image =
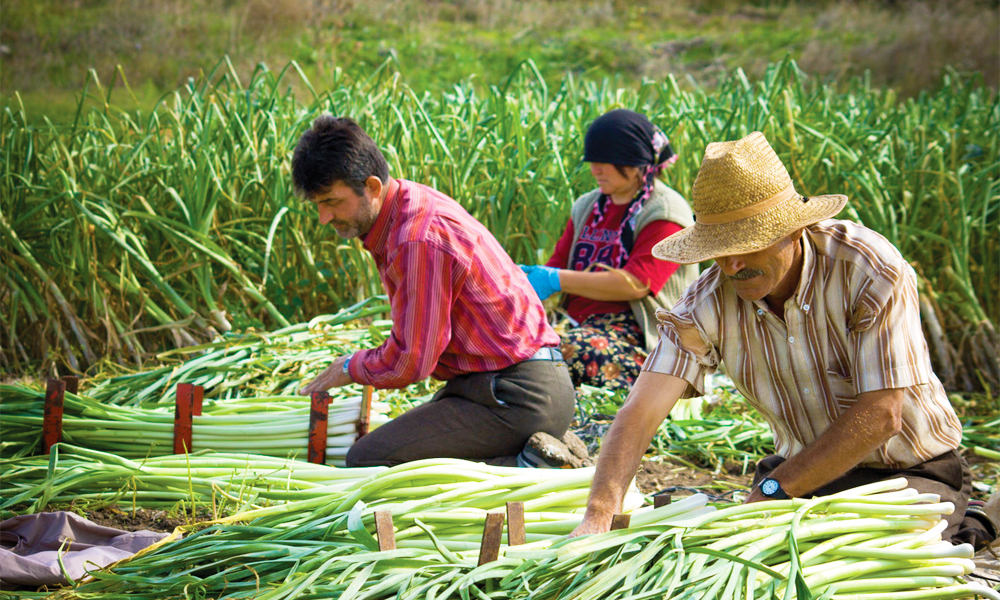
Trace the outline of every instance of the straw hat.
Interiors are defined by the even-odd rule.
[[[835,216],[846,205],[847,197],[843,195],[803,197],[796,192],[788,172],[761,132],[754,132],[743,139],[709,144],[693,187],[692,206],[696,220],[695,224],[659,242],[652,251],[657,258],[684,264],[696,263],[723,256],[752,253],[772,245],[801,227]]]

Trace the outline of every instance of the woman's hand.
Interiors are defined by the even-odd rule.
[[[539,266],[519,265],[522,270],[527,276],[529,281],[540,300],[544,301],[553,294],[561,291],[561,287],[559,275],[559,269],[545,266]]]

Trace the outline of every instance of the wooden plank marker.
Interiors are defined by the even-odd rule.
[[[379,549],[381,551],[396,549],[394,533],[394,528],[391,511],[383,510],[379,510],[374,512],[376,527],[376,531]]]
[[[196,384],[193,388],[193,397],[192,416],[201,416],[202,414],[204,391],[204,387]]]
[[[500,512],[491,512],[487,514],[482,537],[478,565],[482,565],[497,560],[502,536],[502,532],[504,520],[504,513]]]
[[[66,393],[77,394],[78,390],[79,378],[75,376],[64,376],[60,379],[66,384],[65,391]]]
[[[654,508],[657,508],[671,504],[672,498],[670,494],[658,494],[653,496],[654,504]]]
[[[360,407],[359,417],[356,423],[356,435],[358,439],[362,437],[368,433],[370,429],[370,417],[373,394],[373,387],[370,385],[364,385],[362,389],[362,401]]]
[[[329,394],[325,391],[316,391],[311,394],[311,405],[308,444],[308,462],[316,464],[325,464],[326,457],[328,422],[328,408],[330,400]]]
[[[52,446],[61,441],[64,403],[64,396],[66,388],[66,383],[58,379],[48,379],[44,404],[42,442],[44,454],[49,454]]]
[[[194,386],[189,383],[181,383],[176,386],[174,427],[173,438],[173,454],[180,454],[190,453],[192,449],[192,420],[194,404]]]
[[[508,546],[513,546],[520,545],[525,543],[524,506],[522,501],[506,502],[507,520],[507,534]]]
[[[630,522],[630,514],[624,514],[621,513],[613,515],[611,526],[610,529],[613,530],[628,529]]]

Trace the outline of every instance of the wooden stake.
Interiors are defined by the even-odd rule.
[[[204,392],[204,387],[199,385],[193,386],[193,395],[192,416],[201,416],[202,412]]]
[[[175,413],[173,439],[173,454],[179,454],[191,453],[192,448],[192,421],[194,402],[194,386],[189,383],[181,383],[176,386],[175,403]]]
[[[359,414],[359,418],[356,424],[356,433],[358,439],[362,437],[368,433],[370,429],[370,416],[373,393],[373,387],[370,385],[364,385],[362,389],[362,400]]]
[[[308,444],[308,462],[316,464],[325,464],[327,443],[329,394],[325,391],[312,392]]]
[[[628,529],[630,522],[630,514],[620,514],[622,513],[613,515],[611,526],[610,529],[613,530]]]
[[[379,510],[374,512],[375,518],[377,539],[380,551],[391,550],[396,548],[394,533],[394,528],[391,511],[383,510]]]
[[[672,498],[670,494],[658,494],[653,496],[654,504],[654,508],[657,508],[671,504]]]
[[[482,565],[497,560],[502,536],[502,532],[504,520],[504,513],[500,512],[489,512],[486,517],[481,544],[478,565]]]
[[[524,506],[522,501],[506,502],[507,518],[507,532],[508,546],[513,546],[520,545],[525,543]]]
[[[52,446],[61,441],[64,403],[64,396],[67,384],[63,381],[56,379],[48,379],[44,405],[43,422],[42,448],[44,454],[49,454]]]
[[[79,378],[75,376],[67,376],[62,376],[61,380],[66,384],[65,392],[75,394],[78,392],[78,388]]]

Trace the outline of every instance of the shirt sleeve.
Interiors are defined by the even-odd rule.
[[[676,263],[658,259],[653,256],[652,249],[658,242],[683,229],[679,224],[670,221],[656,220],[643,227],[623,268],[632,275],[648,286],[652,295],[658,294],[669,278],[680,266]]]
[[[642,370],[672,375],[687,381],[690,385],[684,397],[704,395],[704,378],[706,374],[714,372],[718,367],[719,359],[717,351],[695,319],[694,306],[695,295],[690,287],[671,311],[661,309],[657,311],[659,339],[653,350],[643,363]]]
[[[451,313],[454,295],[453,285],[460,285],[464,279],[458,271],[454,257],[425,243],[411,242],[401,246],[391,260],[385,278],[396,283],[397,287],[391,301],[392,328],[388,339],[378,348],[356,352],[349,365],[350,375],[355,382],[371,385],[377,388],[401,388],[430,376],[451,340]]]
[[[569,219],[563,233],[557,242],[553,254],[545,264],[545,266],[563,269],[568,268],[569,258],[575,230],[572,219]]]
[[[888,266],[880,276],[869,279],[861,287],[861,292],[855,302],[849,325],[849,346],[852,373],[858,393],[887,389],[908,387],[928,383],[933,379],[928,352],[920,321],[916,275],[906,263],[897,267]]]

